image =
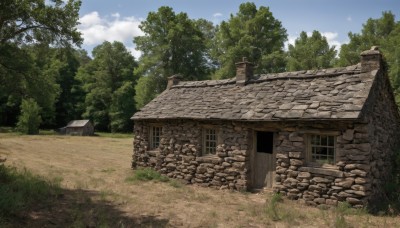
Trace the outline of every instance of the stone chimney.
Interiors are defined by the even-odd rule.
[[[373,70],[378,70],[381,66],[382,68],[382,55],[380,51],[378,46],[372,46],[370,50],[365,51],[361,53],[361,72],[369,72]]]
[[[178,74],[168,77],[167,89],[169,89],[173,86],[178,84],[180,82],[181,76]]]
[[[243,57],[242,62],[239,62],[235,64],[236,66],[236,84],[240,86],[244,86],[249,79],[253,76],[253,70],[254,64],[250,62],[247,61],[247,58]]]

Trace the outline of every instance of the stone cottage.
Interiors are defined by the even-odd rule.
[[[237,64],[236,78],[220,80],[180,82],[177,76],[170,77],[166,90],[133,116],[135,137],[132,167],[150,167],[172,178],[181,179],[189,183],[221,189],[233,189],[242,191],[254,189],[270,188],[285,195],[291,199],[297,199],[309,205],[336,205],[338,201],[346,201],[356,207],[365,206],[381,196],[384,184],[390,177],[391,159],[396,147],[396,141],[399,135],[399,113],[396,105],[383,58],[377,47],[361,53],[361,63],[349,67],[259,75],[253,75],[253,65],[245,59]]]

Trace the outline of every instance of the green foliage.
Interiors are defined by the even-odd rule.
[[[346,222],[345,215],[348,215],[350,211],[351,207],[349,203],[347,202],[339,202],[339,203],[335,210],[335,216],[334,227],[337,228],[344,228],[349,227],[348,223]]]
[[[145,168],[141,169],[135,170],[134,175],[129,177],[127,177],[125,181],[129,182],[144,181],[153,181],[168,182],[169,180],[169,178],[162,175],[158,172],[150,168]]]
[[[71,0],[67,1],[59,0],[53,0],[49,1],[41,0],[2,0],[0,3],[0,15],[2,15],[2,21],[0,29],[0,45],[9,42],[20,44],[37,43],[68,45],[72,43],[79,44],[83,41],[77,28],[81,1],[77,0]]]
[[[348,35],[350,40],[351,41],[347,44],[342,45],[341,50],[339,56],[340,58],[338,62],[340,66],[346,66],[355,64],[360,61],[360,56],[359,56],[362,51],[369,50],[373,46],[379,45],[384,49],[387,40],[391,35],[391,34],[398,25],[398,22],[395,22],[395,16],[390,12],[383,12],[382,17],[378,19],[369,18],[365,24],[363,24],[363,28],[360,34],[350,32]]]
[[[20,105],[22,98],[27,97],[34,98],[42,109],[42,116],[45,123],[52,123],[55,114],[54,106],[59,94],[59,86],[56,82],[62,63],[53,57],[49,47],[70,47],[74,44],[81,45],[82,39],[76,27],[78,25],[80,2],[79,0],[72,0],[68,1],[56,0],[47,1],[43,0],[5,0],[0,2],[0,13],[1,17],[0,30],[0,104],[1,124],[15,124],[18,114]]]
[[[261,6],[258,10],[254,3],[244,3],[239,6],[239,11],[236,15],[232,15],[228,21],[223,21],[219,26],[213,41],[214,43],[211,55],[220,67],[215,73],[213,77],[219,79],[233,77],[235,76],[235,62],[240,61],[244,56],[257,65],[256,73],[281,72],[285,70],[285,64],[284,43],[287,39],[286,31],[282,26],[281,22],[274,18],[268,7]]]
[[[294,45],[289,44],[288,51],[288,55],[287,70],[290,71],[306,70],[313,69],[322,69],[332,67],[335,59],[336,53],[335,47],[330,47],[327,41],[326,37],[322,36],[320,32],[314,30],[310,37],[307,36],[306,32],[302,31],[298,39],[296,39]]]
[[[279,202],[282,202],[282,195],[279,193],[274,193],[270,200],[266,202],[265,212],[269,218],[273,220],[273,221],[277,221],[281,220],[281,216],[279,212],[278,205]]]
[[[136,92],[139,97],[135,99],[139,107],[141,107],[158,94],[165,90],[167,83],[167,77],[177,74],[180,74],[184,80],[198,80],[205,79],[209,73],[208,62],[206,56],[207,45],[209,44],[208,37],[212,35],[212,24],[202,19],[197,21],[189,19],[186,13],[182,13],[176,14],[171,7],[164,6],[159,8],[157,12],[150,12],[145,21],[141,22],[140,28],[144,32],[145,36],[140,36],[133,38],[136,45],[136,49],[142,52],[139,67],[135,70],[135,74],[148,78],[140,80],[141,86],[137,88]],[[149,83],[151,80],[151,88]]]
[[[76,78],[82,83],[82,89],[86,92],[85,103],[85,112],[82,117],[92,119],[97,130],[117,132],[126,131],[131,131],[132,125],[130,118],[135,111],[134,94],[135,96],[134,86],[136,83],[136,78],[133,73],[134,69],[137,65],[133,57],[122,43],[116,41],[112,43],[106,42],[94,48],[93,52],[94,60],[79,68]]]
[[[154,99],[159,92],[158,92],[156,88],[157,86],[156,82],[157,78],[153,76],[143,76],[145,77],[140,77],[135,88],[135,90],[136,94],[134,98],[135,100],[136,108],[139,109],[146,105],[148,103],[153,99]]]
[[[38,105],[34,99],[28,99],[26,100],[22,100],[21,107],[21,113],[17,124],[17,128],[21,133],[28,134],[38,134],[39,132],[39,128],[41,121],[41,117],[40,115],[41,109]]]
[[[14,216],[18,213],[30,206],[34,205],[34,203],[42,203],[51,199],[48,197],[57,194],[60,190],[59,183],[50,182],[32,174],[26,170],[19,172],[14,168],[10,168],[0,164],[0,221],[4,220],[15,219]]]
[[[59,96],[55,104],[55,109],[54,126],[57,127],[63,126],[71,120],[80,119],[85,110],[84,109],[84,104],[85,94],[82,88],[82,84],[75,77],[80,67],[86,64],[91,60],[88,56],[87,52],[83,50],[78,50],[67,48],[52,49],[51,61],[57,60],[61,63],[58,72],[58,76],[56,79],[56,83],[60,85],[60,91]]]

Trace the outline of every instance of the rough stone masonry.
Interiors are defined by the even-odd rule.
[[[397,145],[400,118],[381,53],[374,47],[360,54],[362,63],[349,67],[258,75],[253,75],[252,64],[245,59],[237,65],[237,75],[234,79],[190,82],[180,82],[177,76],[171,77],[166,90],[133,116],[135,137],[132,167],[150,167],[169,177],[183,180],[187,183],[220,189],[229,189],[243,191],[254,189],[256,178],[260,178],[255,168],[257,148],[257,132],[264,131],[273,133],[273,168],[272,189],[294,200],[299,200],[309,205],[336,205],[340,201],[346,201],[355,207],[361,207],[373,204],[382,197],[384,184],[391,178],[392,157]],[[333,154],[334,160],[327,164],[315,164],[312,160],[313,152],[310,139],[314,136],[328,136],[334,139]],[[205,129],[213,129],[216,136],[214,153],[205,154],[206,141]],[[159,134],[152,132],[155,126],[160,130]],[[151,148],[153,141],[157,141],[157,148]]]

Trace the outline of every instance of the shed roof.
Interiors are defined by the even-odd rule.
[[[298,119],[306,120],[325,119],[357,119],[370,92],[372,83],[377,73],[377,70],[361,73],[361,63],[350,67],[337,68],[258,75],[249,80],[244,87],[236,85],[236,79],[181,82],[166,90],[139,111],[133,115],[132,120],[149,119],[215,119],[253,121],[293,120]]]
[[[73,120],[69,122],[66,127],[83,127],[88,123],[91,121],[89,120]]]

